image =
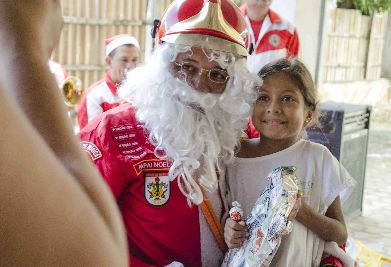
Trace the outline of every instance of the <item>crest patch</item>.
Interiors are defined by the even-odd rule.
[[[270,36],[268,40],[271,46],[272,45],[274,47],[276,47],[280,45],[281,41],[281,39],[279,35],[277,34],[274,34],[270,35]]]
[[[147,173],[145,176],[145,197],[148,203],[149,203],[154,206],[161,206],[165,204],[169,200],[170,194],[170,182],[168,177],[168,173]]]
[[[96,145],[90,142],[84,141],[81,142],[81,147],[91,158],[94,161],[102,157],[102,153],[101,152]]]

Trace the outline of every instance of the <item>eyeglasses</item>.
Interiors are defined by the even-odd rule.
[[[230,77],[227,72],[226,70],[217,68],[207,69],[195,66],[191,63],[187,62],[180,63],[176,62],[174,62],[177,67],[179,68],[182,73],[186,75],[186,78],[192,79],[192,78],[202,74],[203,71],[207,72],[209,80],[215,83],[223,84],[227,82],[227,81]]]

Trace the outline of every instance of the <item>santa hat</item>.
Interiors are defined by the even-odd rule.
[[[106,56],[107,56],[114,50],[119,47],[123,45],[133,45],[138,48],[140,48],[139,44],[137,40],[137,39],[132,36],[125,34],[120,34],[122,35],[117,35],[110,38],[105,39],[106,49]]]

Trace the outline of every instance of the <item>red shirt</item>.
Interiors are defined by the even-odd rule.
[[[250,23],[254,33],[255,41],[257,41],[264,21],[264,19],[260,20],[253,20],[249,18]]]
[[[247,7],[245,3],[241,8],[242,11],[245,16],[248,32],[249,32],[246,44],[249,49],[252,46],[254,52],[247,57],[247,66],[251,73],[258,73],[262,68],[262,67],[268,63],[284,57],[290,58],[292,57],[297,58],[299,51],[299,38],[295,27],[287,20],[281,17],[276,13],[270,9],[269,9],[268,13],[261,23],[252,21],[247,17]]]
[[[149,143],[147,135],[142,125],[135,119],[135,110],[128,102],[100,115],[98,119],[94,120],[81,131],[82,147],[91,157],[112,191],[119,205],[123,218],[126,227],[132,266],[163,266],[175,261],[181,262],[186,266],[201,266],[200,224],[198,206],[189,207],[186,199],[179,189],[176,180],[170,182],[167,175],[170,165],[168,161],[156,158],[153,151],[155,147]]]
[[[78,118],[79,128],[81,129],[87,125],[87,123],[93,119],[100,114],[106,111],[119,105],[122,100],[117,96],[117,86],[112,80],[109,74],[106,73],[105,79],[97,82],[88,88],[84,94],[78,106]]]
[[[249,139],[253,138],[257,138],[260,137],[260,132],[256,129],[251,120],[250,119],[247,125],[247,129],[246,127],[245,133],[247,134],[247,138]]]

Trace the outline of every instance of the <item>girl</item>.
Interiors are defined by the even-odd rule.
[[[346,242],[347,232],[341,206],[341,201],[346,199],[355,183],[344,167],[334,158],[327,148],[322,145],[303,139],[306,127],[317,120],[318,114],[318,105],[317,92],[309,72],[303,63],[295,59],[282,59],[265,66],[259,73],[263,81],[253,113],[252,120],[255,127],[262,134],[260,138],[244,140],[232,164],[228,166],[227,181],[230,191],[230,198],[237,201],[242,205],[245,217],[249,214],[256,200],[265,187],[267,174],[274,168],[282,166],[293,166],[297,168],[296,175],[300,180],[298,185],[304,196],[299,199],[290,215],[290,219],[294,218],[292,232],[288,235],[283,237],[281,244],[272,261],[271,266],[319,266],[324,248],[325,241],[334,241],[340,245]],[[230,248],[239,247],[246,237],[245,227],[240,224],[228,219],[225,228],[225,241]]]

